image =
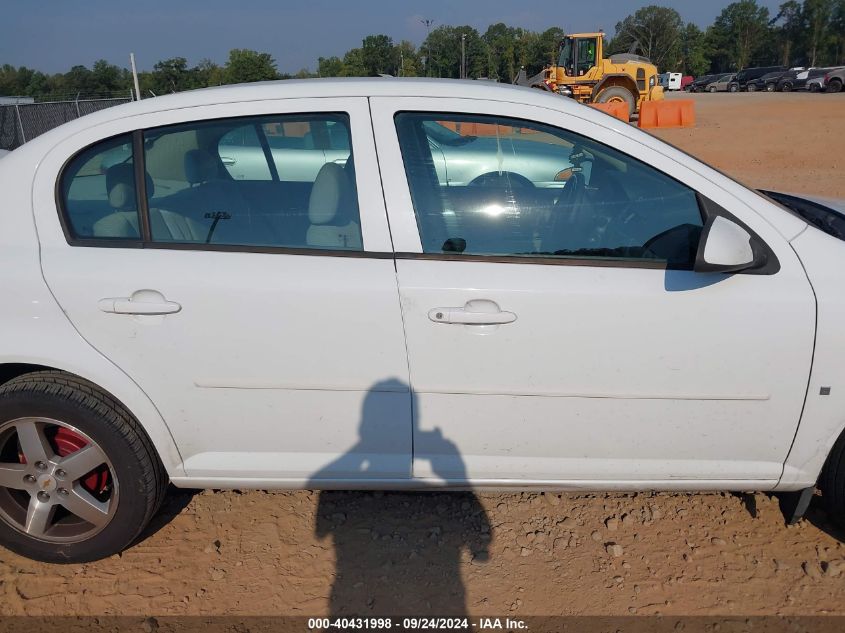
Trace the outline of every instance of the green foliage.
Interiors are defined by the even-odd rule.
[[[685,26],[681,37],[680,54],[680,70],[684,75],[700,76],[708,73],[710,69],[710,61],[708,48],[705,33],[694,24],[690,23]]]
[[[369,35],[363,39],[361,51],[361,60],[367,76],[378,76],[382,74],[394,74],[397,64],[394,58],[394,48],[392,39],[386,35]]]
[[[470,26],[441,25],[433,29],[419,48],[409,41],[394,42],[388,34],[367,35],[359,46],[340,56],[318,57],[316,73],[304,68],[293,74],[280,74],[271,54],[242,49],[232,49],[223,67],[205,58],[192,68],[183,56],[157,61],[151,71],[138,73],[142,94],[147,96],[223,84],[316,76],[325,77],[374,76],[380,74],[458,78],[461,74],[461,46],[463,41],[468,78],[485,77],[511,83],[523,66],[530,77],[557,59],[558,45],[565,32],[555,25],[540,33],[496,22],[482,33]],[[633,51],[650,58],[661,71],[678,71],[692,75],[733,71],[753,65],[816,66],[845,64],[845,0],[784,0],[773,17],[757,0],[738,0],[727,6],[704,32],[694,24],[684,24],[676,10],[658,5],[642,6],[617,24],[614,37],[605,45],[606,54]],[[128,95],[134,83],[128,70],[99,59],[91,68],[76,65],[66,72],[49,75],[27,67],[0,66],[0,94],[30,96],[45,99]]]
[[[160,61],[155,64],[151,76],[152,89],[157,95],[182,91],[191,88],[191,78],[188,69],[187,60],[183,57],[178,57]]]
[[[769,24],[769,13],[767,8],[759,6],[755,0],[740,0],[727,6],[719,15],[707,34],[715,56],[719,57],[727,67],[720,70],[747,68],[751,64],[753,56],[765,42]]]
[[[650,5],[637,10],[634,14],[627,17],[616,25],[616,34],[613,40],[613,53],[632,51],[648,58],[662,71],[679,71],[682,61],[682,45],[683,23],[680,15],[676,10],[662,6]]]
[[[237,83],[246,83],[279,79],[279,75],[276,66],[276,62],[270,54],[257,52],[247,49],[234,49],[230,51],[228,60],[223,70],[224,82],[228,84]]]

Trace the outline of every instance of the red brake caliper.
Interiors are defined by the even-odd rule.
[[[64,457],[79,450],[88,444],[84,438],[64,427],[58,427],[53,435],[51,439],[51,443],[58,456]],[[108,483],[109,473],[108,469],[104,464],[88,473],[81,481],[82,485],[90,492],[100,493],[104,491]],[[19,459],[21,463],[26,463],[26,459],[21,452]]]

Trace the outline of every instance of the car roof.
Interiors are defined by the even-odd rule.
[[[104,109],[61,125],[35,138],[22,146],[43,151],[46,145],[54,144],[79,132],[112,121],[153,113],[219,104],[281,99],[343,97],[406,97],[463,98],[479,100],[508,102],[549,108],[571,114],[608,126],[607,115],[556,93],[495,82],[447,79],[377,77],[373,78],[324,78],[293,80],[282,80],[230,85],[192,90],[149,98]]]

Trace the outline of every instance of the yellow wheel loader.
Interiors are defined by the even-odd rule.
[[[550,91],[574,98],[583,103],[602,103],[619,102],[627,104],[630,116],[638,113],[643,102],[664,99],[663,89],[659,83],[657,67],[646,58],[631,54],[613,55],[609,58],[603,58],[603,44],[604,32],[567,35],[559,44],[557,63],[546,68],[533,77],[528,78],[523,68],[514,83]]]

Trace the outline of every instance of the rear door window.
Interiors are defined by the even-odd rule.
[[[73,158],[63,172],[60,183],[62,203],[66,228],[71,236],[78,239],[98,238],[124,240],[136,240],[140,238],[140,226],[134,178],[134,167],[131,135],[122,135],[101,142],[82,151]]]

